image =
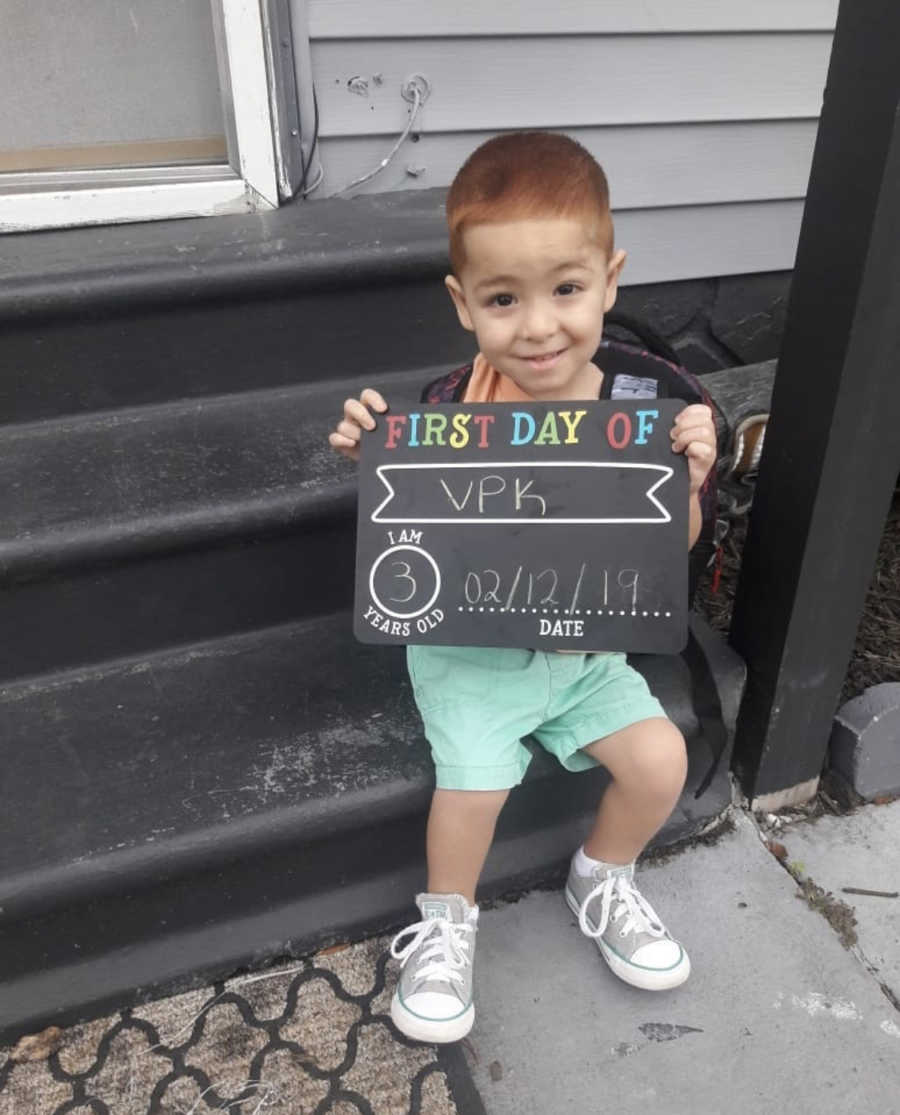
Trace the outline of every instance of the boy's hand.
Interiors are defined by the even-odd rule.
[[[380,394],[372,388],[366,388],[361,394],[359,400],[351,398],[346,400],[344,404],[343,418],[329,436],[329,443],[337,451],[355,461],[359,459],[360,451],[359,446],[362,430],[373,430],[376,425],[369,408],[381,413],[387,411],[388,405]]]
[[[684,453],[688,461],[690,488],[691,495],[698,493],[716,459],[717,445],[716,432],[711,409],[703,404],[694,404],[686,407],[677,416],[670,434],[673,451]]]

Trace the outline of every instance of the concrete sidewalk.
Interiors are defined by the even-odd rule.
[[[479,1018],[473,1044],[479,1055],[473,1073],[488,1115],[546,1115],[569,1110],[664,1115],[756,1114],[773,1109],[802,1113],[900,1112],[900,898],[841,895],[843,885],[891,892],[900,890],[900,804],[865,807],[853,815],[780,826],[776,833],[760,833],[753,819],[737,811],[734,829],[711,847],[698,847],[641,872],[641,889],[691,953],[694,974],[674,992],[654,994],[631,989],[612,976],[557,894],[539,893],[484,915],[478,945]],[[845,949],[839,934],[853,940],[853,913],[819,894],[818,886],[856,907],[860,944]],[[783,863],[762,843],[761,834],[781,844],[786,854]],[[803,878],[801,887],[787,868]]]
[[[662,995],[637,991],[614,979],[556,892],[538,891],[483,911],[477,943],[477,1025],[465,1044],[437,1049],[404,1041],[386,1018],[394,971],[385,954],[388,939],[374,940],[109,1016],[63,1032],[49,1058],[16,1064],[0,1049],[0,1115],[152,1115],[201,1115],[218,1110],[238,1115],[455,1115],[555,1115],[568,1110],[666,1115],[754,1115],[777,1106],[796,1115],[865,1111],[900,1115],[900,898],[842,894],[843,886],[890,893],[900,890],[900,802],[863,807],[848,815],[766,822],[735,809],[726,830],[714,843],[699,843],[642,867],[641,888],[691,954],[694,972],[684,987]]]

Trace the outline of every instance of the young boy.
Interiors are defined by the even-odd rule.
[[[396,937],[391,953],[403,963],[390,1014],[403,1034],[431,1043],[460,1040],[473,1026],[473,958],[478,915],[474,891],[509,789],[520,782],[530,758],[520,739],[530,733],[569,770],[603,764],[612,776],[585,844],[574,853],[565,892],[566,901],[615,974],[632,985],[656,991],[676,987],[690,975],[689,958],[633,883],[635,860],[676,804],[686,776],[685,743],[641,678],[620,653],[555,653],[521,649],[408,646],[409,675],[436,766],[436,786],[427,827],[428,892],[416,897],[422,918]],[[585,149],[565,136],[537,132],[501,135],[477,149],[458,173],[446,199],[452,272],[445,281],[462,326],[475,334],[480,350],[473,365],[426,389],[425,398],[466,401],[575,401],[611,397],[601,341],[604,314],[613,306],[626,253],[615,249],[607,183],[602,169]],[[690,479],[690,547],[696,542],[702,522],[698,494],[715,460],[715,432],[710,408],[695,403],[681,411],[671,432],[672,449],[687,457]],[[367,389],[345,403],[343,417],[328,439],[336,450],[358,460],[360,436],[388,406],[378,391]],[[627,383],[618,394],[639,393],[650,380],[620,375]]]

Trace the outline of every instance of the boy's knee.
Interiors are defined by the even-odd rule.
[[[618,776],[641,788],[645,794],[666,799],[681,792],[687,775],[687,755],[684,737],[676,725],[667,720],[653,720],[642,723],[641,730],[635,733],[634,746],[626,769]]]

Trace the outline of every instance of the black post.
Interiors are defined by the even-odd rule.
[[[734,766],[751,801],[768,797],[769,804],[810,795],[821,769],[833,717],[900,462],[900,64],[900,4],[895,0],[841,0],[796,263],[785,334],[773,396],[772,411],[738,589],[731,639],[749,666],[748,686],[739,715]]]

